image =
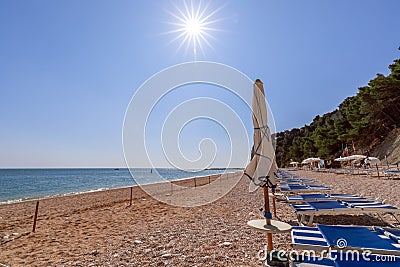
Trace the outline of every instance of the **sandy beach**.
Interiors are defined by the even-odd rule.
[[[40,200],[39,212],[36,233],[31,233],[36,200],[0,206],[0,265],[13,266],[264,266],[264,262],[257,258],[257,254],[266,244],[266,238],[262,233],[254,231],[246,226],[248,220],[262,218],[259,211],[263,204],[262,189],[249,194],[247,178],[242,178],[233,190],[218,200],[205,206],[186,208],[172,206],[156,201],[136,186],[133,191],[133,205],[129,206],[130,188],[126,188],[85,194]],[[367,197],[384,199],[390,204],[400,207],[400,181],[360,175],[343,175],[306,171],[295,171],[296,174],[315,179],[324,185],[332,187],[334,192],[361,194]],[[385,225],[381,220],[367,216],[320,216],[315,219],[315,223],[336,224]],[[286,202],[277,200],[277,218],[292,225],[297,225],[296,215]],[[291,250],[290,232],[273,236],[275,249]],[[215,182],[215,186],[222,186],[228,182],[222,179]],[[385,220],[398,226],[390,216],[384,215]],[[193,180],[179,182],[187,186],[193,186]],[[206,178],[198,181],[197,186],[208,183]]]

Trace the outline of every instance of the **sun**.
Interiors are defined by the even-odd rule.
[[[221,31],[213,26],[213,25],[222,20],[215,17],[222,7],[212,10],[210,9],[209,4],[203,5],[201,0],[196,7],[191,0],[188,5],[188,1],[184,0],[181,8],[175,4],[175,12],[167,11],[176,21],[174,22],[167,22],[175,28],[166,34],[175,34],[176,36],[172,39],[170,43],[179,42],[178,51],[185,47],[186,54],[189,50],[193,50],[194,59],[197,59],[198,50],[200,50],[203,55],[205,54],[204,47],[205,45],[213,49],[209,39],[215,39],[211,32]]]
[[[186,22],[185,29],[186,33],[190,35],[197,35],[201,34],[203,28],[201,22],[195,18],[191,20]]]

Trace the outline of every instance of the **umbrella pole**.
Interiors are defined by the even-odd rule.
[[[265,205],[264,209],[266,217],[266,225],[271,225],[271,221],[270,217],[271,217],[269,202],[268,187],[264,187],[264,195]],[[268,252],[272,251],[273,250],[272,235],[271,233],[267,233],[267,238]]]
[[[271,191],[273,195],[273,199],[272,197],[273,203],[273,208],[274,216],[276,219],[277,215],[276,204],[275,189],[272,188]]]

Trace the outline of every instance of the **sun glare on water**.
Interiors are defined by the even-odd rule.
[[[169,34],[176,34],[176,36],[172,39],[170,43],[178,42],[179,44],[177,50],[181,50],[185,46],[185,54],[192,48],[195,61],[197,58],[198,49],[203,55],[205,54],[204,47],[206,45],[211,48],[213,48],[208,39],[216,39],[211,33],[212,32],[220,31],[216,28],[211,26],[221,20],[214,18],[215,16],[221,8],[210,10],[209,3],[203,6],[201,0],[196,7],[192,1],[188,4],[187,1],[183,1],[182,7],[175,5],[175,12],[166,11],[177,21],[173,22],[169,22],[169,24],[173,25],[175,29],[166,33]]]

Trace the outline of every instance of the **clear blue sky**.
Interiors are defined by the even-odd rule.
[[[176,21],[167,11],[177,11],[171,3],[182,6],[182,1],[93,1],[60,0],[22,1],[2,0],[0,7],[0,167],[95,167],[124,166],[121,136],[125,110],[136,89],[152,75],[169,66],[193,60],[193,54],[178,48],[179,42],[168,43],[174,38],[173,34],[162,34],[174,28],[168,22]],[[222,19],[213,25],[222,31],[212,33],[216,38],[209,40],[213,48],[205,47],[204,54],[197,55],[197,60],[213,61],[229,65],[241,71],[254,80],[260,77],[264,82],[278,131],[302,126],[311,122],[316,115],[334,110],[343,99],[356,93],[357,88],[364,85],[378,73],[388,74],[387,67],[395,58],[399,58],[400,30],[398,19],[400,0],[384,0],[323,1],[317,0],[291,1],[218,1],[210,3],[211,10],[224,6],[213,18]],[[215,136],[226,135],[223,131],[216,129]],[[251,125],[251,118],[247,118],[246,125]]]

